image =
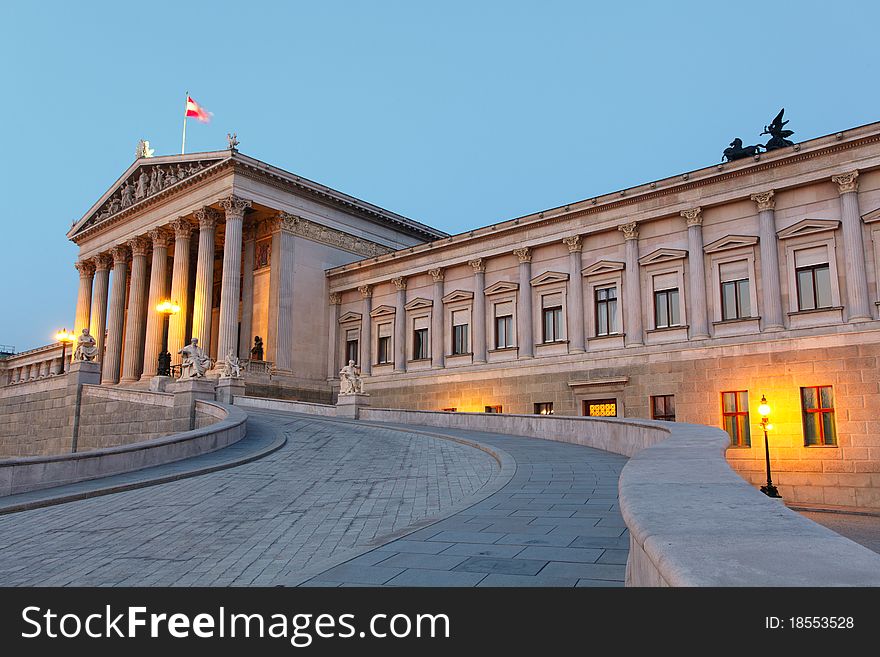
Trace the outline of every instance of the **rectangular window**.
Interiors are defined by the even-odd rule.
[[[802,410],[805,446],[836,446],[836,427],[833,392],[832,386],[818,386],[814,387],[801,387],[801,394]]]
[[[724,428],[730,436],[732,446],[741,447],[750,447],[750,431],[748,397],[748,391],[731,391],[722,393],[722,411]]]
[[[678,282],[677,274],[673,272],[653,276],[655,328],[668,328],[680,325],[680,315]]]
[[[584,415],[592,417],[617,417],[617,404],[616,399],[599,399],[597,400],[585,400],[583,403]]]
[[[722,320],[733,320],[751,317],[751,305],[749,285],[748,262],[747,260],[719,264],[719,272],[721,284],[721,298]]]
[[[657,396],[651,396],[651,407],[652,419],[668,421],[675,421],[675,410],[674,395],[661,395]]]
[[[413,341],[412,358],[415,360],[429,359],[428,329],[428,317],[413,318]]]
[[[348,361],[353,361],[358,364],[360,360],[359,351],[359,333],[357,329],[351,329],[346,331],[345,362],[347,365]]]
[[[391,362],[392,358],[391,347],[392,323],[384,323],[378,325],[377,338],[377,364],[383,364]]]
[[[549,343],[563,340],[562,325],[562,306],[554,306],[556,307],[543,308],[542,312],[543,316],[543,343]]]
[[[617,333],[617,290],[615,285],[614,287],[598,288],[595,291],[596,336],[612,335]]]
[[[553,402],[544,402],[540,403],[534,403],[534,414],[543,415],[553,415]]]
[[[799,310],[812,310],[822,308],[830,308],[832,304],[830,266],[826,263],[797,268],[796,272],[798,303]]]
[[[512,315],[495,316],[495,348],[498,349],[513,347],[513,319]]]
[[[498,413],[498,414],[502,413],[502,405],[493,405],[491,406],[485,406],[485,413]]]
[[[452,322],[453,326],[452,337],[452,355],[460,355],[469,353],[469,338],[468,334],[469,322],[469,310],[452,311]]]

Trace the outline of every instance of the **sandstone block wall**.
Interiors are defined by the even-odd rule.
[[[18,457],[61,453],[70,450],[70,437],[73,401],[67,398],[67,377],[59,377],[0,388],[0,459]]]
[[[84,386],[81,401],[79,433],[77,451],[86,451],[123,445],[155,439],[173,433],[173,394],[106,388],[95,386]]]

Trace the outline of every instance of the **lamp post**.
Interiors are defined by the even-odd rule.
[[[61,358],[62,366],[62,374],[67,371],[66,354],[66,347],[68,343],[72,344],[76,339],[74,332],[68,332],[66,327],[57,332],[54,338],[62,344],[62,354]]]
[[[761,424],[764,434],[767,483],[759,490],[769,497],[774,498],[781,498],[781,496],[772,482],[769,451],[768,431],[773,428],[769,421],[770,409],[766,399],[766,396],[762,395],[761,402],[758,409],[761,416]]]
[[[168,350],[168,343],[169,321],[171,315],[176,314],[180,312],[180,306],[173,301],[169,300],[165,300],[156,305],[156,311],[163,315],[163,330],[162,349],[158,357],[157,375],[162,376],[170,376],[171,372],[171,356]]]

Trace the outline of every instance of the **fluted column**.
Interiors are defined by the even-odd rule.
[[[568,247],[569,255],[569,270],[568,297],[568,324],[569,352],[574,353],[585,352],[584,312],[583,307],[583,284],[581,272],[582,268],[582,242],[580,234],[562,239],[563,243]]]
[[[360,343],[361,361],[360,365],[362,374],[367,375],[371,375],[371,352],[372,342],[371,331],[372,291],[372,285],[363,285],[357,288],[362,295],[363,303],[362,315],[361,338]]]
[[[527,247],[513,250],[513,253],[519,258],[519,296],[517,312],[517,332],[518,358],[532,358],[534,353],[531,276],[531,250]]]
[[[625,255],[624,294],[623,300],[625,315],[625,346],[639,346],[644,343],[640,276],[638,236],[637,223],[633,222],[619,227],[624,236],[626,251]]]
[[[405,308],[406,300],[406,289],[407,281],[403,276],[391,279],[397,291],[396,296],[396,305],[394,325],[394,372],[406,372],[406,312]]]
[[[74,334],[79,336],[83,328],[89,328],[92,292],[93,282],[95,270],[95,266],[90,260],[80,260],[75,263],[75,267],[79,273],[79,284],[74,329]]]
[[[171,292],[171,300],[180,307],[180,311],[169,318],[169,327],[168,350],[174,363],[180,363],[180,357],[178,353],[188,341],[186,334],[186,324],[189,306],[188,292],[190,253],[190,242],[192,231],[192,225],[184,217],[180,217],[170,224],[175,236],[174,258],[173,262]]]
[[[432,367],[441,368],[445,366],[444,340],[444,320],[443,303],[442,299],[444,295],[444,271],[439,268],[429,270],[429,273],[432,277],[433,283],[432,323],[430,340],[432,359]]]
[[[832,176],[832,179],[838,186],[845,258],[848,321],[853,322],[867,321],[873,319],[868,289],[863,232],[858,197],[858,169],[844,174]]]
[[[469,260],[468,264],[474,269],[474,279],[473,316],[471,320],[473,328],[473,343],[471,348],[473,353],[473,363],[479,363],[486,362],[487,358],[485,289],[485,276],[486,266],[483,258]]]
[[[152,243],[152,257],[149,292],[146,310],[146,332],[142,379],[149,379],[157,374],[158,357],[162,349],[162,343],[165,315],[156,311],[156,306],[165,299],[167,288],[167,266],[168,248],[170,237],[166,230],[157,228],[150,231],[148,235]]]
[[[128,244],[132,254],[131,282],[129,292],[128,312],[125,331],[125,349],[123,355],[121,382],[136,382],[140,377],[143,352],[143,339],[145,332],[146,310],[146,297],[148,284],[147,263],[147,255],[149,248],[149,241],[142,237],[131,239]]]
[[[109,284],[109,273],[112,260],[108,254],[103,253],[93,258],[96,270],[93,287],[89,329],[96,342],[97,354],[97,360],[102,363],[104,359],[106,324]]]
[[[269,319],[267,339],[267,350],[268,360],[274,361],[277,369],[290,372],[293,368],[294,332],[294,302],[293,298],[294,280],[295,235],[292,231],[297,218],[284,212],[270,220],[272,239],[269,280]]]
[[[122,353],[122,348],[127,270],[127,261],[128,249],[121,245],[117,245],[111,251],[113,262],[113,275],[107,321],[107,348],[102,373],[102,383],[115,384],[119,382],[120,372],[120,361]]]
[[[231,196],[219,202],[226,215],[226,224],[224,242],[224,252],[221,285],[221,296],[217,359],[223,359],[230,351],[235,352],[238,346],[238,326],[241,274],[242,227],[245,210],[251,207],[251,201],[234,196]],[[276,358],[276,366],[280,366]]]
[[[256,226],[252,223],[243,227],[243,244],[244,242],[242,269],[242,303],[239,348],[238,357],[243,358],[249,358],[252,341],[254,280],[255,244]]]
[[[680,212],[681,216],[686,219],[688,231],[688,274],[690,309],[688,320],[690,327],[690,338],[695,339],[704,339],[709,337],[704,261],[701,207],[697,207]]]
[[[196,271],[196,280],[193,303],[192,337],[197,338],[201,347],[206,351],[210,350],[211,340],[212,304],[216,226],[220,217],[220,213],[212,208],[205,207],[194,212],[199,226],[199,238]],[[218,359],[225,357],[225,353],[218,352]]]
[[[340,293],[330,293],[328,301],[329,305],[328,355],[327,368],[327,375],[329,379],[336,379],[341,366],[338,357],[338,332],[341,300],[342,298]]]
[[[773,189],[768,191],[754,194],[750,197],[757,205],[759,212],[759,233],[761,268],[762,306],[760,313],[763,319],[763,331],[779,331],[784,329],[784,323],[781,297],[779,261],[775,217],[775,201]]]

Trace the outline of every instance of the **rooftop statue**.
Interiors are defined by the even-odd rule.
[[[768,151],[793,145],[793,142],[786,138],[794,134],[794,131],[783,129],[788,122],[787,120],[783,121],[784,108],[782,108],[778,114],[773,120],[769,126],[765,126],[764,130],[760,135],[771,135],[771,139],[763,147]]]
[[[728,162],[756,155],[760,153],[761,145],[743,146],[743,141],[739,138],[735,138],[730,144],[730,146],[723,151],[723,159],[727,159]]]

